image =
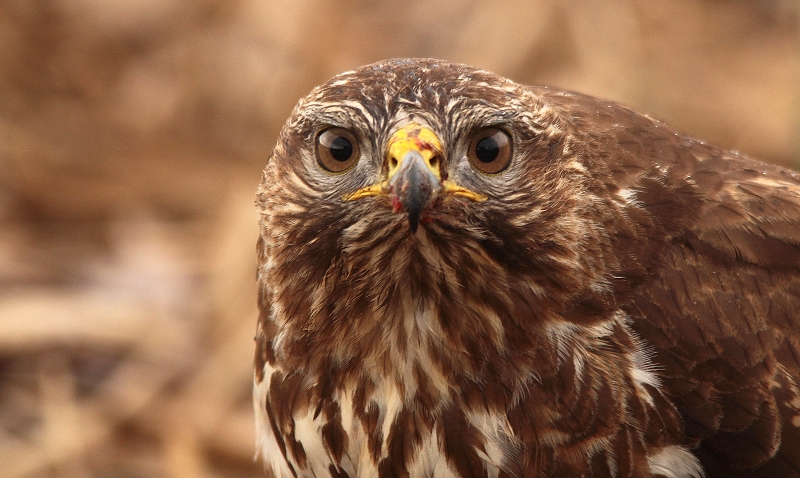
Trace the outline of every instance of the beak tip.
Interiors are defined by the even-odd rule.
[[[406,213],[410,231],[414,235],[418,228],[422,212],[437,194],[441,188],[440,180],[425,164],[424,160],[418,151],[411,151],[403,157],[400,168],[397,172],[389,181],[390,187],[402,209]]]

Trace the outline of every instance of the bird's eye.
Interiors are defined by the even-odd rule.
[[[481,172],[489,174],[495,174],[504,170],[510,164],[512,149],[512,143],[511,139],[507,133],[497,128],[486,128],[478,133],[472,140],[469,149],[469,159],[473,166]]]
[[[316,150],[318,162],[325,170],[335,173],[344,172],[353,166],[357,161],[359,157],[359,153],[358,144],[353,134],[344,128],[333,127],[323,131],[317,136]]]

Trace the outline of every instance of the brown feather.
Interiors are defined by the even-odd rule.
[[[262,228],[258,244],[260,297],[255,360],[255,402],[264,457],[278,476],[492,476],[681,477],[706,476],[800,476],[800,174],[689,138],[658,121],[611,102],[545,87],[524,87],[484,71],[438,60],[400,60],[379,63],[343,74],[314,90],[296,106],[267,165],[257,199]],[[428,127],[443,144],[436,163],[440,177],[487,199],[479,202],[441,192],[422,211],[418,230],[413,229],[389,192],[349,201],[342,198],[386,179],[388,139],[410,120]],[[478,171],[468,159],[471,139],[488,126],[508,132],[514,152],[509,167],[492,176]],[[316,160],[316,137],[329,126],[348,130],[361,154],[351,169],[331,175]]]

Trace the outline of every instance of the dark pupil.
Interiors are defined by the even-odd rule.
[[[353,148],[349,140],[344,137],[339,136],[332,141],[330,145],[330,151],[331,155],[335,160],[343,162],[349,160],[353,153]]]
[[[489,163],[496,159],[499,154],[500,150],[498,143],[493,137],[488,137],[481,140],[477,143],[475,153],[478,160],[484,163]]]

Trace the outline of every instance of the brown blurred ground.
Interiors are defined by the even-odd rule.
[[[324,1],[8,0],[0,1],[0,477],[229,477],[264,476],[254,461],[250,361],[255,320],[254,251],[257,219],[253,208],[254,190],[279,128],[296,100],[314,85],[343,70],[391,56],[432,56],[473,64],[526,83],[551,84],[617,100],[670,122],[694,136],[771,161],[800,167],[800,2],[795,0],[553,1]]]

